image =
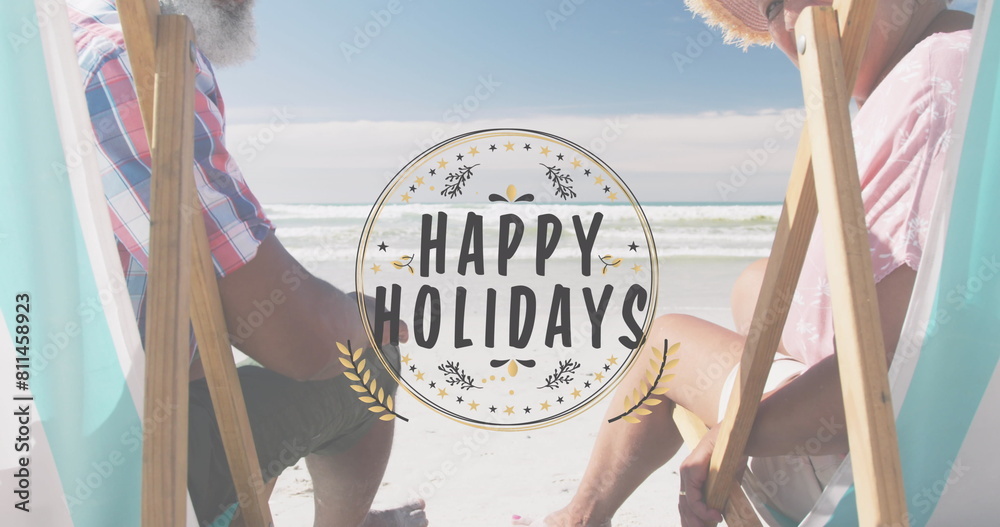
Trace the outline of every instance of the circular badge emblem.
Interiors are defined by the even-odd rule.
[[[471,425],[500,430],[531,429],[559,422],[593,405],[619,382],[634,361],[652,321],[656,303],[658,271],[653,238],[641,208],[621,178],[602,161],[579,146],[551,134],[503,128],[461,135],[431,148],[405,166],[387,186],[369,216],[359,246],[356,275],[358,291],[377,300],[374,314],[362,308],[372,342],[390,341],[399,346],[401,362],[398,370],[380,353],[383,362],[408,392],[438,413]],[[404,327],[410,339],[399,342]]]

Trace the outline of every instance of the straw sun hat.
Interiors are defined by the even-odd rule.
[[[721,28],[726,43],[731,43],[746,48],[753,44],[768,45],[772,43],[772,39],[768,31],[768,21],[760,12],[755,0],[685,0],[688,9],[704,18],[709,26]]]

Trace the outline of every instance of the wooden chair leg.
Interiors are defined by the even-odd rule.
[[[803,42],[799,47],[799,61],[804,91],[822,93],[821,104],[807,106],[807,121],[812,139],[818,201],[823,228],[836,336],[837,353],[857,499],[859,519],[862,525],[905,525],[907,513],[886,360],[865,217],[848,107],[850,93],[845,82],[840,42],[833,9],[813,7],[803,12],[796,25],[796,33]]]
[[[187,475],[189,332],[190,224],[181,211],[194,195],[193,165],[194,69],[189,46],[195,35],[187,17],[170,16],[160,19],[160,43],[155,51],[157,60],[154,117],[158,124],[153,133],[152,160],[151,214],[156,221],[151,222],[146,334],[145,421],[149,423],[159,405],[170,409],[162,421],[146,430],[143,445],[141,516],[143,526],[174,527],[185,524]]]
[[[744,452],[774,354],[778,345],[818,211],[812,161],[812,143],[809,126],[803,133],[762,287],[741,361],[740,373],[721,427],[717,447],[713,455],[706,495],[709,505],[721,509],[725,503]],[[839,29],[843,39],[843,65],[840,83],[853,86],[872,25],[875,0],[835,0],[834,7],[839,16]],[[807,93],[807,103],[811,104],[811,93]]]
[[[187,460],[188,386],[188,320],[193,322],[210,392],[240,505],[242,521],[249,527],[268,527],[273,525],[267,501],[272,488],[262,478],[244,401],[231,350],[200,205],[194,190],[193,160],[194,76],[192,48],[195,35],[188,19],[180,15],[161,15],[157,0],[117,0],[129,53],[140,109],[153,153],[153,196],[151,238],[151,263],[148,297],[146,415],[151,415],[150,403],[169,402],[175,410],[167,423],[157,427],[144,443],[142,525],[183,526]]]

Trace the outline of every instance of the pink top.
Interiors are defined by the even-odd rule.
[[[852,122],[875,279],[879,281],[904,264],[916,270],[920,262],[951,136],[963,71],[970,44],[971,31],[935,34],[925,39],[900,61],[872,94]],[[810,366],[834,353],[833,315],[820,223],[818,219],[781,340],[790,355]]]

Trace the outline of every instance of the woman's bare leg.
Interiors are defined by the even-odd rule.
[[[736,332],[744,336],[748,333],[761,287],[768,260],[767,258],[762,258],[750,264],[741,274],[734,285],[731,296],[731,306]]]
[[[715,424],[717,418],[719,395],[723,382],[738,360],[744,337],[722,327],[697,318],[683,315],[667,315],[656,319],[646,346],[662,347],[665,337],[671,345],[680,343],[677,366],[669,371],[676,376],[666,384],[669,388],[663,404],[653,407],[651,415],[643,416],[640,423],[634,424],[618,421],[602,425],[582,481],[570,504],[545,518],[545,525],[552,527],[567,526],[609,526],[612,517],[632,492],[650,475],[674,456],[683,442],[672,419],[673,404],[680,404],[692,411],[706,422]],[[644,367],[633,368],[616,393],[608,417],[615,416],[623,405],[623,400],[644,378]],[[524,524],[522,520],[515,520],[514,524]],[[645,393],[645,384],[639,390]]]

